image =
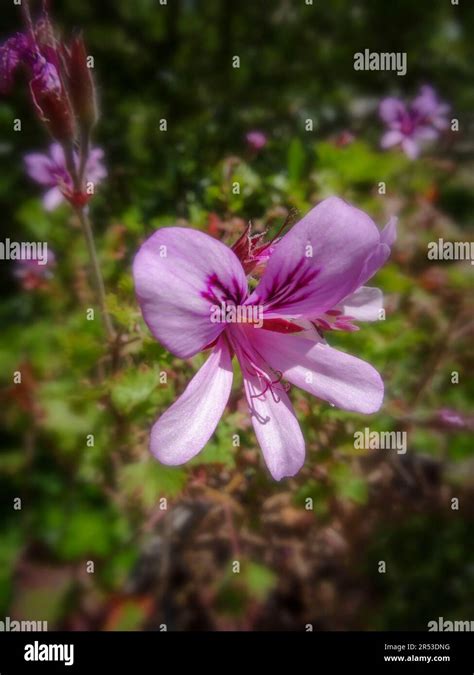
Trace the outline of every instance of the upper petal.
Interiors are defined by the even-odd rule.
[[[383,400],[384,386],[379,373],[367,362],[335,349],[323,341],[317,342],[294,335],[284,335],[272,333],[263,329],[254,329],[253,343],[261,355],[274,369],[282,372],[284,378],[302,389],[343,409],[366,414],[373,413],[379,410]]]
[[[194,376],[183,393],[157,421],[152,428],[150,446],[151,451],[158,460],[167,465],[178,465],[186,462],[196,455],[206,444],[213,433],[228,401],[232,385],[233,375],[231,355],[225,339],[221,337],[207,361]]]
[[[313,209],[282,238],[270,259],[259,284],[246,303],[263,305],[266,317],[278,316],[313,317],[331,308],[357,288],[367,260],[371,257],[380,245],[380,234],[374,222],[362,211],[333,196],[325,200]]]
[[[247,282],[242,266],[233,252],[217,240],[199,231],[178,227],[160,229],[144,243],[136,255],[133,266],[133,272],[137,297],[145,320],[152,333],[169,351],[185,359],[198,352],[215,340],[224,328],[224,324],[211,322],[211,307],[227,300],[241,305],[247,296]]]
[[[24,156],[24,161],[28,175],[35,181],[43,185],[51,186],[56,184],[56,179],[52,171],[51,159],[47,155],[39,153],[29,153]]]
[[[386,124],[391,125],[399,121],[399,120],[406,112],[406,107],[402,100],[393,97],[387,97],[381,101],[379,108],[379,114],[381,118]]]
[[[380,310],[383,309],[383,294],[381,290],[377,288],[363,286],[355,292],[344,299],[336,309],[341,309],[344,315],[350,316],[359,321],[377,321],[380,317]]]
[[[360,287],[364,284],[380,269],[390,256],[391,250],[391,246],[395,241],[397,234],[396,226],[397,222],[397,217],[392,217],[384,228],[380,234],[380,241],[366,261],[360,274],[356,288]]]

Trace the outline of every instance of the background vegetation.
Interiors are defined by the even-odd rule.
[[[301,0],[279,0],[274,2],[171,0],[163,7],[155,0],[63,1],[53,10],[65,32],[80,26],[95,59],[102,113],[95,140],[105,151],[109,175],[91,206],[107,288],[109,308],[122,337],[114,350],[105,350],[101,323],[86,320],[86,307],[95,306],[81,232],[67,205],[50,214],[42,210],[40,189],[25,176],[21,155],[48,145],[28,103],[24,84],[0,103],[2,238],[47,242],[58,258],[53,277],[36,290],[23,290],[9,263],[1,263],[0,362],[3,448],[0,455],[0,616],[47,620],[50,628],[89,629],[206,629],[313,629],[424,629],[433,618],[474,619],[474,469],[472,443],[472,268],[469,262],[434,263],[425,256],[429,240],[469,240],[474,209],[472,148],[474,8],[444,0],[387,2],[335,0],[308,6]],[[269,478],[256,445],[240,386],[235,386],[227,412],[207,448],[189,465],[170,470],[150,458],[146,444],[151,423],[180,393],[204,358],[177,361],[150,337],[135,301],[129,264],[141,241],[158,227],[180,222],[232,243],[250,218],[258,228],[276,228],[292,206],[303,213],[327,195],[338,194],[369,212],[381,227],[392,213],[399,215],[399,237],[390,262],[373,280],[386,294],[387,318],[356,333],[330,336],[331,343],[373,363],[383,374],[387,395],[381,413],[370,418],[342,412],[293,388],[292,395],[307,441],[308,462],[296,478],[276,483]],[[376,112],[378,101],[391,93],[410,98],[424,82],[432,84],[460,120],[460,132],[448,134],[416,162],[395,151],[379,151],[382,128]],[[364,428],[408,431],[408,453],[353,450],[353,433]],[[364,50],[408,52],[408,74],[353,71],[353,53]],[[268,144],[256,154],[245,144],[245,132],[257,128],[268,134]],[[14,3],[2,10],[5,37],[21,25]],[[21,134],[11,131],[14,117],[24,120]],[[13,385],[13,371],[22,370],[22,385]],[[241,195],[231,194],[233,180],[241,181]],[[231,69],[232,55],[240,55],[241,69]],[[241,436],[241,448],[231,447],[236,429]],[[387,195],[378,195],[378,181],[386,181]],[[241,574],[232,574],[233,560],[241,561]],[[304,131],[307,118],[314,119],[314,131]],[[15,497],[22,499],[22,510],[11,508]],[[439,410],[456,410],[457,422]],[[313,498],[314,511],[305,510],[305,499]],[[459,510],[451,509],[452,497],[459,498]],[[452,371],[459,372],[459,384],[452,384]],[[94,574],[87,573],[87,561],[94,561]],[[167,372],[167,384],[160,384],[160,372]],[[379,561],[386,561],[386,573],[379,573]]]

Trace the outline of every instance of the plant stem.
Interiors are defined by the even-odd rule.
[[[96,249],[90,220],[85,206],[76,206],[75,211],[79,219],[86,242],[90,259],[101,312],[108,339],[110,343],[115,342],[116,336],[111,320],[106,307],[106,297],[105,288]],[[67,143],[63,144],[67,168],[72,178],[75,190],[81,192],[84,171],[90,145],[90,139],[89,134],[83,134],[81,141],[81,155],[79,172],[77,171],[74,159],[74,151],[72,143]]]
[[[80,187],[82,187],[84,181],[86,164],[89,157],[90,149],[90,129],[83,129],[81,133],[80,154],[79,166],[78,175],[78,182]]]
[[[102,316],[108,339],[112,343],[115,339],[115,332],[109,315],[106,306],[106,299],[105,288],[96,249],[90,221],[89,217],[84,207],[78,207],[76,210],[86,242],[92,266],[92,270]]]

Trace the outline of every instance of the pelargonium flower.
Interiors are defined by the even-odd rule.
[[[268,140],[267,136],[264,132],[257,130],[253,130],[246,133],[246,141],[250,149],[257,152],[263,148],[267,144]]]
[[[382,304],[381,290],[363,286],[388,258],[395,235],[395,221],[391,220],[381,233],[367,214],[333,196],[318,204],[280,240],[268,261],[258,286],[251,293],[243,266],[234,252],[222,243],[202,232],[180,227],[163,228],[154,233],[141,247],[134,260],[133,271],[137,296],[145,321],[153,335],[174,355],[186,359],[206,349],[211,349],[209,358],[193,378],[183,393],[155,423],[151,432],[151,451],[158,460],[167,465],[180,465],[197,455],[210,439],[227,404],[233,381],[232,359],[235,354],[242,372],[245,392],[255,433],[271,475],[277,480],[296,474],[304,463],[305,442],[287,392],[290,383],[340,408],[366,414],[375,413],[382,404],[384,388],[380,375],[370,364],[333,348],[326,342],[325,334],[332,330],[354,330],[354,320],[376,320]],[[223,307],[222,321],[214,321],[216,307]],[[241,319],[229,320],[229,314]]]
[[[388,128],[381,140],[381,147],[385,149],[399,145],[408,157],[412,159],[417,158],[423,145],[427,142],[435,140],[439,137],[440,132],[448,128],[449,122],[446,116],[449,110],[449,106],[439,100],[433,88],[425,84],[420,90],[420,92],[409,105],[396,97],[388,97],[381,101],[379,109],[380,116]]]
[[[28,175],[39,184],[49,188],[43,198],[43,204],[46,210],[52,211],[59,206],[64,199],[72,201],[76,198],[74,191],[73,182],[67,168],[64,152],[60,144],[55,143],[50,146],[49,154],[35,153],[27,154],[24,159]],[[108,174],[102,162],[104,154],[103,150],[99,148],[93,148],[89,153],[85,169],[85,181],[90,183],[97,184]],[[75,155],[76,166],[79,160]]]
[[[44,287],[53,275],[53,270],[56,264],[56,257],[53,251],[48,248],[47,255],[47,259],[46,264],[41,260],[34,258],[16,261],[13,273],[15,277],[19,280],[23,289],[29,291]]]

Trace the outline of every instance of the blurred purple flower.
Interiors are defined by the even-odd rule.
[[[257,130],[253,130],[246,133],[245,139],[250,149],[254,151],[258,151],[262,149],[267,144],[268,140],[267,136],[264,132]]]
[[[44,286],[53,275],[53,270],[56,264],[56,257],[53,251],[48,248],[46,264],[38,259],[20,260],[16,261],[13,273],[16,278],[20,281],[21,285],[24,290],[35,290]]]
[[[443,408],[437,411],[437,419],[445,426],[450,428],[465,429],[472,428],[472,419],[467,418],[456,410],[448,408]]]
[[[61,145],[55,143],[50,146],[49,154],[33,153],[25,155],[24,159],[28,175],[39,184],[49,188],[43,198],[43,204],[46,210],[51,211],[58,207],[65,199],[70,200],[74,197],[73,183],[70,175],[66,167],[65,155]],[[97,184],[106,176],[107,172],[102,162],[104,154],[103,149],[95,148],[90,151],[85,170],[85,178],[86,182]],[[76,155],[75,160],[77,165],[78,160]]]
[[[446,116],[449,110],[449,106],[439,100],[434,90],[431,86],[426,85],[420,88],[420,92],[409,105],[396,97],[389,97],[382,100],[379,107],[379,115],[388,127],[381,140],[381,147],[385,149],[399,145],[410,159],[416,159],[420,152],[421,148],[426,142],[434,140],[439,137],[440,132],[448,128],[449,122]]]
[[[7,94],[11,89],[14,75],[19,66],[24,66],[28,73],[31,97],[39,117],[48,127],[53,136],[58,140],[65,141],[72,139],[74,132],[74,118],[69,98],[60,76],[61,66],[60,45],[56,39],[48,15],[44,11],[40,20],[34,26],[30,19],[27,2],[23,6],[26,18],[27,28],[24,33],[18,33],[6,40],[0,47],[0,93]]]
[[[161,228],[143,244],[135,258],[133,272],[137,297],[145,320],[152,334],[171,352],[181,358],[189,358],[205,349],[212,348],[211,354],[180,397],[155,423],[151,432],[151,450],[158,460],[167,465],[181,465],[199,453],[213,434],[229,398],[233,380],[232,357],[236,356],[242,372],[245,392],[255,433],[271,475],[277,480],[297,474],[304,462],[305,442],[282,378],[340,408],[367,414],[376,412],[382,404],[384,388],[380,375],[370,364],[330,347],[323,336],[326,330],[353,330],[353,320],[377,320],[382,304],[381,290],[363,286],[386,261],[396,235],[394,219],[381,232],[365,213],[334,196],[320,203],[282,237],[268,261],[259,284],[253,291],[249,289],[245,270],[235,252],[217,240],[199,231],[178,227]],[[214,310],[223,306],[225,310],[246,310],[246,319],[213,321]]]

